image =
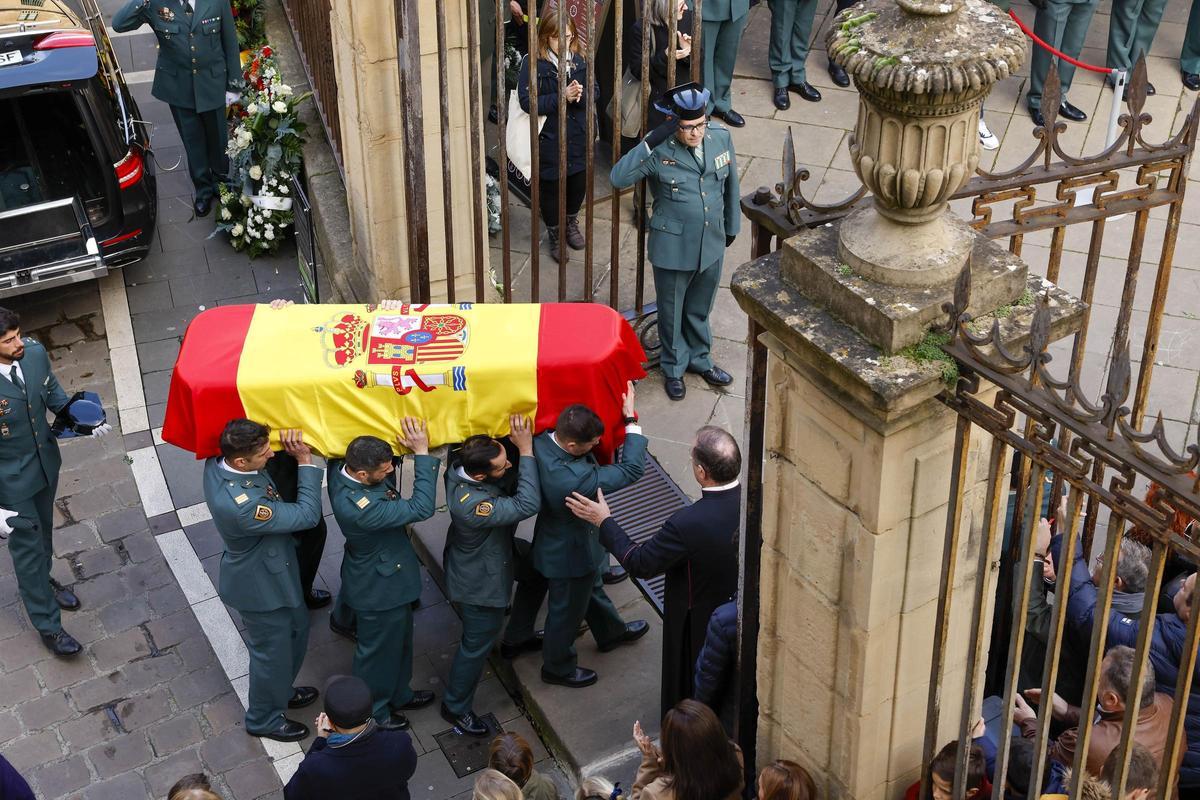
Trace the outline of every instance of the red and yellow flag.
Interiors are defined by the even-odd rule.
[[[270,426],[277,444],[279,429],[300,428],[313,448],[328,456],[341,456],[351,439],[368,433],[395,444],[399,416],[416,416],[428,420],[431,446],[461,441],[477,433],[506,434],[510,413],[532,414],[538,431],[552,427],[561,409],[573,403],[587,404],[606,421],[603,453],[611,453],[623,438],[620,405],[626,382],[644,377],[644,353],[630,325],[610,307],[592,304],[467,304],[406,306],[386,311],[374,305],[296,305],[277,310],[265,305],[222,306],[201,312],[189,325],[173,372],[162,438],[203,458],[217,454],[220,434],[228,420],[245,416]]]

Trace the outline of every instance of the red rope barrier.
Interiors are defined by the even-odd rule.
[[[1086,63],[1065,54],[1052,46],[1039,37],[1010,9],[1008,13],[1021,30],[1038,45],[1063,60],[1079,68],[1107,75],[1112,74],[1115,70]]]

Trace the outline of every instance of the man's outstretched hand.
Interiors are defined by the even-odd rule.
[[[594,501],[578,492],[573,492],[571,496],[565,498],[566,505],[574,515],[598,527],[612,515],[601,489],[597,489],[597,500]]]

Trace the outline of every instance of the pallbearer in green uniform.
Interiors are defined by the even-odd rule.
[[[61,461],[58,444],[47,422],[47,410],[58,412],[70,402],[51,370],[49,359],[44,347],[34,340],[21,337],[19,314],[0,307],[0,534],[6,535],[20,594],[30,620],[45,645],[57,656],[74,656],[81,651],[80,643],[62,629],[59,609],[76,610],[81,606],[74,593],[51,578],[53,558],[53,507]],[[102,436],[112,429],[107,424],[95,429],[92,436]]]
[[[555,428],[536,437],[533,444],[542,496],[534,533],[533,566],[547,581],[548,600],[541,677],[544,682],[577,688],[596,682],[596,671],[578,666],[574,642],[580,623],[585,620],[602,653],[645,635],[649,626],[643,619],[625,623],[605,593],[601,577],[608,564],[608,555],[600,543],[596,527],[570,513],[565,501],[574,491],[594,498],[598,488],[611,492],[632,484],[642,475],[647,442],[636,422],[634,387],[631,382],[622,400],[627,433],[619,462],[601,467],[592,452],[604,431],[604,422],[584,405],[571,405],[559,415]],[[533,592],[517,592],[505,638],[511,649],[518,649],[535,640],[534,623],[540,602]]]
[[[727,129],[705,119],[709,92],[698,84],[690,83],[668,90],[661,103],[667,119],[615,164],[610,174],[612,185],[623,190],[645,177],[655,200],[648,241],[648,257],[653,267],[665,392],[672,400],[682,400],[685,395],[684,371],[696,372],[710,385],[723,386],[732,383],[732,376],[712,362],[709,317],[718,289],[725,249],[732,244],[740,228],[739,183],[734,145]]]
[[[731,87],[737,55],[743,33],[748,21],[750,0],[705,0],[701,6],[702,28],[702,79],[705,86],[709,87],[711,94],[708,98],[706,112],[725,120],[731,127],[743,127],[746,121],[731,105]]]
[[[227,142],[225,108],[238,100],[242,79],[236,27],[229,0],[130,0],[113,15],[112,28],[123,33],[149,24],[157,39],[159,51],[152,89],[153,96],[169,105],[186,153],[189,171],[194,187],[194,211],[201,217],[207,215],[227,170],[226,148]]]
[[[768,52],[768,62],[773,77],[774,91],[773,102],[778,109],[785,110],[790,107],[789,90],[794,91],[804,100],[814,102],[821,101],[821,93],[806,80],[806,61],[808,56],[817,0],[767,0],[771,15],[770,38]]]
[[[1185,88],[1194,91],[1200,91],[1200,0],[1192,0],[1191,6],[1180,56],[1180,61],[1182,81]]]
[[[1109,68],[1118,69],[1131,73],[1133,66],[1142,55],[1148,56],[1168,0],[1113,0],[1110,15],[1106,64]],[[1157,89],[1147,81],[1147,94],[1154,95]]]
[[[298,484],[295,503],[284,502],[271,478],[262,470],[273,456],[267,426],[243,418],[228,422],[220,439],[221,456],[207,459],[204,469],[204,496],[225,547],[220,566],[218,593],[225,604],[238,611],[245,626],[250,665],[246,730],[249,734],[281,741],[298,741],[308,736],[308,726],[286,717],[286,710],[305,707],[317,700],[318,690],[312,687],[292,687],[305,655],[308,637],[308,618],[302,593],[293,533],[313,528],[321,514],[321,470],[298,430],[281,431],[282,448],[298,462]]]
[[[438,459],[428,454],[428,439],[424,421],[406,417],[401,420],[402,433],[396,441],[415,453],[413,493],[410,499],[403,499],[396,490],[391,446],[375,436],[359,436],[348,445],[344,461],[334,461],[329,464],[328,489],[333,513],[345,538],[339,601],[353,611],[358,624],[353,672],[370,686],[374,702],[373,715],[379,726],[389,729],[408,728],[408,720],[401,711],[423,707],[435,699],[431,690],[411,690],[413,647],[412,603],[420,596],[422,582],[419,561],[408,537],[407,525],[430,518],[435,508]]]
[[[1099,0],[1034,0],[1036,11],[1033,29],[1039,37],[1067,55],[1075,58],[1079,56]],[[1074,121],[1087,120],[1087,113],[1067,101],[1075,72],[1075,66],[1054,56],[1036,44],[1032,46],[1030,80],[1027,95],[1027,105],[1034,124],[1040,126],[1044,124],[1041,103],[1045,80],[1052,60],[1056,60],[1061,87],[1059,118]]]
[[[451,518],[443,560],[449,599],[458,606],[463,628],[460,643],[452,665],[441,712],[442,717],[468,735],[483,736],[489,731],[473,712],[473,698],[489,653],[500,635],[514,580],[513,537],[519,522],[538,513],[541,497],[530,422],[518,414],[510,419],[510,440],[520,454],[515,488],[511,479],[514,472],[504,444],[487,435],[469,437],[450,457],[445,475],[446,500]]]

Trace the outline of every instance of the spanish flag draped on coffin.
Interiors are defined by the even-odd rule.
[[[610,307],[593,304],[467,304],[406,306],[386,311],[375,305],[297,305],[275,310],[266,305],[225,306],[202,311],[189,325],[173,373],[162,436],[165,441],[204,457],[217,455],[220,434],[228,420],[244,416],[270,426],[276,445],[280,428],[302,428],[306,441],[325,456],[342,456],[351,439],[368,433],[395,445],[399,416],[416,416],[428,420],[431,446],[462,441],[475,433],[506,434],[510,413],[533,415],[538,432],[553,427],[560,410],[573,403],[584,403],[600,414],[606,425],[601,458],[611,453],[623,438],[621,399],[627,381],[643,377],[644,352],[631,326]]]

